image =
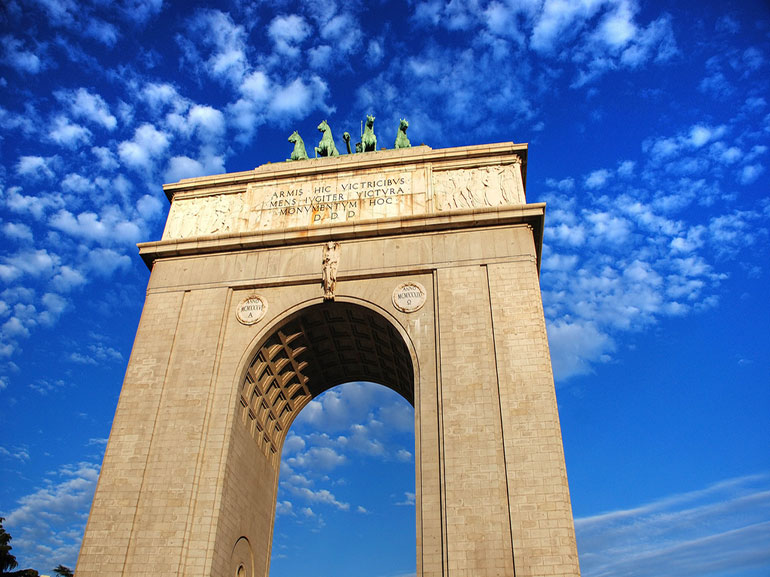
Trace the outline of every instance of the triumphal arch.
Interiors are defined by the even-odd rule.
[[[163,187],[172,204],[162,240],[138,246],[152,273],[77,567],[78,577],[253,577],[268,576],[282,444],[295,417],[316,395],[343,382],[379,382],[404,396],[415,408],[417,574],[423,577],[576,576],[579,570],[558,414],[539,286],[539,270],[545,206],[525,201],[527,145],[504,143],[443,149],[421,146],[264,165],[249,171],[183,180]]]

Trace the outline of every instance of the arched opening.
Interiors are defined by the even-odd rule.
[[[251,358],[240,388],[240,422],[275,471],[279,470],[283,450],[291,452],[300,435],[289,435],[289,428],[304,408],[329,389],[348,383],[360,387],[373,386],[360,383],[374,383],[391,389],[413,407],[415,396],[415,373],[413,356],[401,331],[380,312],[352,302],[325,302],[306,307],[279,321],[266,335]],[[336,500],[329,489],[318,489],[317,496],[339,508],[354,507],[354,513],[365,515],[370,511],[363,505]],[[409,497],[402,484],[391,492],[404,504],[414,504],[414,488]],[[315,513],[311,507],[302,507],[297,514],[311,518]],[[285,512],[286,504],[276,499],[275,515]],[[322,455],[331,459],[339,458],[328,445]],[[414,483],[413,453],[406,450]],[[415,518],[412,512],[410,534],[414,535]],[[342,554],[348,543],[340,543],[338,554]],[[340,393],[330,390],[329,395],[345,395],[343,386]],[[414,411],[411,407],[412,436],[414,432]],[[415,544],[413,538],[409,556],[414,556]],[[313,406],[324,406],[320,398]],[[353,423],[348,426],[363,426],[362,423]],[[399,459],[397,450],[392,458]],[[311,487],[305,487],[308,493],[312,493]],[[377,420],[375,407],[373,419]]]
[[[414,410],[406,400],[386,387],[370,383],[348,383],[332,388],[313,400],[295,420],[287,436],[282,454],[269,577],[290,577],[296,575],[328,575],[356,577],[360,575],[412,575],[415,571],[416,526],[415,521]]]

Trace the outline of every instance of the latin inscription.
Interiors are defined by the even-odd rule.
[[[262,209],[272,212],[270,220],[298,217],[309,224],[332,223],[371,217],[375,218],[399,212],[396,208],[402,198],[412,195],[411,174],[395,174],[356,179],[338,180],[331,182],[313,182],[294,185],[276,190],[268,190],[263,193]]]
[[[418,311],[426,303],[427,294],[424,286],[417,282],[413,281],[408,281],[398,285],[394,290],[392,297],[392,302],[397,309],[403,312],[410,313]]]
[[[267,311],[267,301],[262,297],[255,294],[244,299],[237,305],[236,312],[236,319],[243,324],[248,325],[254,324],[263,318]]]
[[[356,173],[329,174],[250,183],[245,190],[218,194],[174,197],[163,239],[182,239],[203,236],[271,231],[402,218],[437,212],[525,204],[519,161],[500,166],[444,170],[431,173],[418,168],[406,167]]]

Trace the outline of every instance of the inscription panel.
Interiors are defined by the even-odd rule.
[[[173,199],[163,240],[298,228],[435,213],[447,211],[524,204],[524,190],[519,162],[502,166],[439,170],[429,166],[407,169],[352,172],[328,176],[301,177],[248,184],[243,191],[207,193],[200,189],[193,195],[181,195]]]
[[[392,296],[392,301],[395,307],[402,312],[411,313],[420,310],[426,301],[427,293],[423,285],[415,281],[410,281],[399,284],[394,290]]]
[[[246,325],[251,325],[260,321],[266,314],[268,305],[266,299],[258,295],[252,295],[243,299],[236,307],[236,317],[239,322]]]
[[[396,172],[356,177],[292,182],[284,186],[266,185],[251,185],[246,192],[247,202],[241,215],[253,229],[265,229],[324,225],[328,224],[414,214],[415,205],[424,212],[425,196],[424,188],[416,193],[420,198],[415,202],[412,172]]]

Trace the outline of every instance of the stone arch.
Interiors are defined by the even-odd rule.
[[[243,537],[249,543],[256,577],[268,575],[280,451],[289,424],[315,394],[343,380],[367,379],[403,390],[415,408],[415,449],[417,572],[421,577],[580,574],[539,282],[545,204],[525,202],[527,144],[505,143],[438,150],[423,147],[293,165],[267,164],[248,171],[185,180],[164,187],[173,205],[163,240],[140,244],[140,254],[151,269],[144,308],[128,367],[78,563],[78,576],[134,575],[231,577],[250,568],[232,548]],[[334,304],[321,302],[323,245],[333,238],[340,243]],[[251,294],[264,298],[279,316],[245,327],[236,316],[237,298]],[[425,307],[407,312],[393,301],[394,289],[406,281],[420,282],[426,289]],[[303,191],[297,212],[270,204],[270,196],[283,190]],[[317,205],[306,192],[318,188],[345,195],[346,214],[333,202]],[[461,174],[469,175],[475,205],[462,208]],[[508,186],[482,176],[494,168],[513,171]],[[493,207],[484,198],[508,202]]]
[[[246,428],[260,450],[277,470],[283,443],[291,424],[301,410],[314,398],[330,388],[347,382],[370,381],[387,387],[398,393],[414,406],[417,377],[416,355],[407,333],[384,311],[360,300],[339,298],[332,302],[307,303],[278,319],[261,337],[249,355],[247,364],[239,379],[238,409],[240,425]]]

